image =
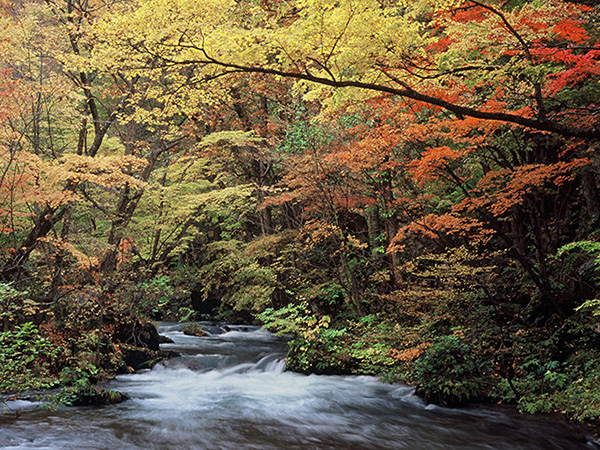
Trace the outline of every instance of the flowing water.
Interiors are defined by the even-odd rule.
[[[518,415],[511,410],[486,408],[450,409],[427,405],[413,395],[412,389],[402,385],[386,385],[371,377],[337,376],[306,376],[284,371],[285,341],[257,327],[210,327],[211,335],[204,337],[184,336],[181,324],[162,323],[158,331],[174,340],[173,344],[163,344],[163,348],[180,352],[182,356],[163,362],[150,371],[117,377],[108,387],[127,393],[130,399],[120,404],[101,407],[64,408],[52,411],[24,401],[8,402],[12,412],[0,417],[0,448],[45,449],[428,449],[574,449],[599,448],[582,433],[553,422]],[[20,418],[15,418],[14,410],[21,410]]]

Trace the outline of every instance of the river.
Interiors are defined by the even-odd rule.
[[[22,411],[19,419],[12,413],[0,416],[0,448],[37,449],[344,449],[446,449],[538,449],[542,450],[599,448],[581,432],[551,421],[516,414],[512,409],[483,407],[451,409],[427,405],[414,395],[408,386],[383,384],[374,377],[301,375],[284,371],[285,341],[257,327],[212,327],[210,336],[196,337],[183,335],[180,324],[161,323],[158,331],[174,340],[173,344],[163,344],[163,348],[179,352],[183,355],[161,363],[152,370],[117,377],[108,387],[127,393],[130,399],[120,404],[100,407],[63,408],[55,410],[42,409],[39,404],[21,401],[9,403],[3,407]]]

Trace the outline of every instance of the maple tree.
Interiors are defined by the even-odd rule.
[[[24,192],[31,197],[23,202],[32,212],[33,225],[19,243],[15,242],[13,255],[3,263],[2,276],[5,280],[19,277],[24,264],[37,246],[40,238],[44,238],[64,218],[70,214],[70,206],[76,198],[74,190],[79,180],[61,176],[68,174],[69,168],[63,174],[58,167],[70,157],[66,150],[72,144],[73,133],[67,124],[68,118],[78,115],[74,102],[68,98],[72,84],[62,71],[61,56],[69,50],[61,34],[61,18],[53,15],[43,2],[27,2],[13,9],[11,14],[3,17],[3,25],[12,44],[11,51],[3,63],[11,66],[13,78],[23,80],[23,86],[28,92],[21,99],[19,115],[9,123],[14,132],[22,136],[15,149],[22,161],[30,160],[29,167],[33,172],[32,183]],[[83,155],[84,135],[87,131],[85,121],[79,131],[78,154]],[[73,40],[70,47],[77,48],[77,43]],[[96,147],[88,156],[93,156],[97,151]],[[45,25],[40,28],[38,20]]]

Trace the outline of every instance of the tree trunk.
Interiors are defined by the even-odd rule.
[[[34,226],[23,243],[17,248],[12,256],[0,269],[0,279],[5,282],[14,281],[19,281],[21,277],[26,263],[30,255],[37,246],[40,238],[45,237],[50,231],[63,217],[68,210],[68,206],[58,210],[47,205],[44,210],[39,214],[34,223]]]

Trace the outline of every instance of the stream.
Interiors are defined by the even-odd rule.
[[[451,409],[428,405],[414,395],[410,386],[384,384],[370,376],[307,376],[284,371],[285,340],[257,327],[208,327],[210,335],[203,337],[186,336],[181,331],[183,324],[159,323],[159,332],[175,342],[161,345],[163,349],[180,352],[181,356],[160,363],[152,370],[118,377],[108,384],[109,388],[124,392],[131,398],[121,404],[99,407],[46,409],[33,402],[15,401],[0,406],[6,413],[0,416],[0,448],[37,449],[343,449],[541,449],[600,449],[582,432],[556,421],[519,415],[513,409],[485,406]]]

